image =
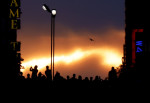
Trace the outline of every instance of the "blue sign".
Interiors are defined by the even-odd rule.
[[[143,51],[142,47],[143,45],[143,41],[136,41],[136,45],[137,49],[136,47],[136,52],[139,53]]]

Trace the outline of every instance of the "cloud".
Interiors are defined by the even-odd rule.
[[[61,64],[57,66],[56,70],[60,72],[62,76],[66,77],[67,75],[72,76],[74,74],[78,75],[76,76],[81,75],[83,77],[95,77],[97,75],[104,77],[103,78],[107,76],[107,72],[110,70],[107,68],[107,71],[105,67],[101,67],[100,65],[101,63],[100,58],[97,57],[97,55],[91,55],[87,57],[82,59],[82,60],[79,61],[71,64],[69,66],[64,64]]]
[[[113,1],[105,0],[99,1],[101,0],[93,0],[95,1],[87,0],[75,0],[71,1],[65,0],[57,0],[53,6],[51,3],[45,0],[44,3],[49,4],[48,6],[52,7],[57,9],[56,24],[56,28],[55,51],[56,55],[67,55],[73,53],[76,49],[81,49],[84,51],[89,51],[95,49],[101,49],[109,51],[115,51],[115,53],[119,54],[121,60],[121,55],[123,55],[124,34],[124,19],[123,21],[124,15],[124,1],[120,0]],[[29,60],[36,59],[46,57],[50,57],[50,15],[44,11],[43,11],[41,7],[44,2],[40,0],[30,0],[30,3],[35,5],[29,5],[29,0],[22,0],[22,11],[23,12],[21,20],[22,21],[21,30],[18,31],[18,40],[22,42],[21,48],[21,52],[22,56],[25,60],[24,62],[31,61]],[[97,54],[93,54],[88,57],[83,59],[79,62],[75,62],[70,66],[63,64],[59,65],[57,70],[61,72],[62,75],[70,75],[76,73],[80,75],[87,76],[100,75],[104,77],[107,76],[108,69],[109,71],[111,66],[105,66],[101,63],[104,62],[104,57],[100,56],[97,56]],[[90,42],[89,38],[93,38],[94,42]],[[53,3],[54,4],[54,0]]]
[[[80,49],[83,51],[88,51],[96,49],[101,49],[109,51],[113,51],[120,56],[120,60],[123,54],[124,34],[124,30],[119,30],[112,28],[108,29],[104,31],[96,31],[93,33],[86,31],[74,31],[66,27],[63,26],[61,27],[66,29],[64,30],[58,30],[56,34],[55,47],[55,54],[58,55],[67,55],[73,53],[75,50]],[[56,70],[57,70],[64,76],[69,75],[71,76],[74,72],[78,75],[82,75],[83,77],[88,76],[88,77],[92,76],[99,75],[104,79],[107,75],[108,71],[111,69],[111,65],[107,66],[108,65],[103,65],[104,59],[105,58],[96,54],[93,54],[89,56],[85,58],[84,58],[78,62],[75,62],[69,65],[65,65],[64,63],[61,63],[56,66]],[[45,57],[50,57],[50,37],[49,32],[45,32],[45,35],[41,32],[36,31],[33,33],[38,35],[34,36],[36,35],[26,35],[27,32],[23,32],[19,37],[18,39],[23,42],[22,43],[22,52],[21,50],[22,55],[25,60],[24,62],[26,62],[32,59],[37,59]],[[94,39],[94,42],[91,42],[89,39],[90,37]],[[28,72],[26,70],[25,76]],[[58,34],[61,33],[61,35]]]
[[[102,77],[106,76],[111,67],[114,66],[119,66],[121,63],[121,55],[112,50],[111,51],[107,49],[108,50],[106,50],[102,48],[98,48],[96,49],[88,50],[84,51],[80,49],[75,51],[71,54],[61,55],[55,55],[55,71],[57,71],[61,72],[64,77],[66,77],[66,73],[68,73],[68,75],[75,73],[76,74],[84,76],[84,77],[87,76],[89,77],[95,75],[101,75]],[[44,57],[46,58],[39,58],[31,60],[22,64],[25,68],[23,71],[25,73],[30,72],[26,69],[28,68],[30,68],[32,66],[38,65],[38,69],[42,72],[44,72],[45,68],[45,66],[50,65],[50,58],[48,57]],[[106,72],[107,70],[107,73]]]
[[[62,50],[62,51],[64,50],[68,51],[68,49],[80,48],[84,49],[83,48],[87,49],[100,48],[100,47],[103,48],[105,47],[110,48],[108,47],[117,49],[122,52],[122,47],[124,43],[124,34],[125,34],[124,30],[114,29],[116,28],[110,27],[112,28],[108,28],[102,31],[99,30],[92,32],[87,31],[89,30],[74,31],[70,29],[65,29],[65,32],[61,31],[61,30],[56,33],[58,33],[58,36],[56,36],[56,41],[60,41],[56,43],[56,47],[59,51]],[[94,42],[92,42],[88,39],[90,38],[93,38],[94,40]],[[59,36],[60,32],[61,34],[61,36]],[[65,49],[66,47],[67,49],[67,50]]]

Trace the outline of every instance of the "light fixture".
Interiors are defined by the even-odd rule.
[[[45,10],[47,10],[45,6],[44,5],[42,6],[43,10],[47,11]]]
[[[54,8],[52,11],[52,15],[55,16],[56,14],[56,10]]]
[[[45,4],[43,4],[42,8],[44,8],[42,9],[51,13],[51,11],[47,5]]]

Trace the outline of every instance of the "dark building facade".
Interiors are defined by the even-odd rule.
[[[20,47],[21,43],[17,41],[17,30],[20,29],[20,0],[3,0],[2,2],[1,0],[0,12],[1,10],[0,21],[0,30],[1,38],[0,36],[1,54],[0,52],[1,58],[1,67],[0,65],[1,71],[1,75],[3,79],[9,79],[7,80],[16,79],[20,74],[21,61],[24,60],[21,57],[20,51]]]
[[[134,69],[136,72],[138,76],[143,76],[147,75],[147,72],[149,67],[150,49],[150,40],[149,36],[150,32],[150,24],[149,7],[148,3],[149,4],[147,0],[125,0],[125,40],[124,51],[123,64],[125,68],[130,69]]]

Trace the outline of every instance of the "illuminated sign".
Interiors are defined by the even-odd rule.
[[[21,42],[11,42],[10,45],[11,45],[11,49],[14,51],[20,51],[20,48]]]
[[[136,53],[139,53],[143,51],[142,47],[143,45],[143,41],[136,41],[136,47],[137,45],[136,49]]]
[[[141,33],[145,30],[143,29],[133,29],[132,34],[132,63],[135,64],[136,62],[136,53],[140,53],[144,50],[142,48],[143,46],[143,41],[141,40],[136,40],[136,33]]]
[[[9,24],[11,29],[20,29],[20,0],[9,0],[9,4],[8,2],[9,6],[9,20],[10,18]]]

